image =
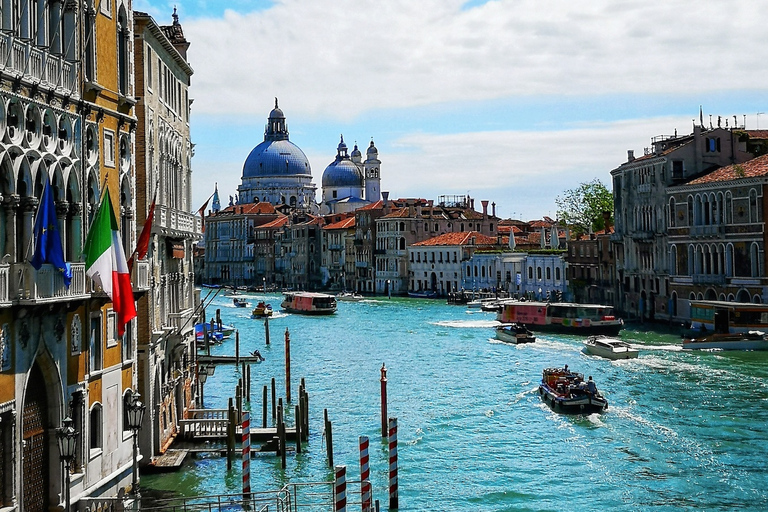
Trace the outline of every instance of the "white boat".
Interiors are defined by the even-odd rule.
[[[765,333],[768,329],[768,305],[764,304],[740,303],[717,301],[695,300],[690,302],[691,328],[683,333],[682,349],[757,350],[768,350],[768,337]]]
[[[336,301],[342,301],[357,302],[363,300],[364,296],[358,293],[348,292],[342,292],[336,295]]]
[[[584,343],[586,352],[590,354],[614,360],[623,359],[637,358],[639,354],[638,350],[633,348],[627,343],[619,339],[605,336],[590,336]]]
[[[495,330],[497,339],[505,342],[518,344],[523,343],[530,343],[535,342],[535,337],[525,326],[518,324],[510,323],[508,324],[502,324],[496,327]]]
[[[490,297],[486,298],[482,298],[469,301],[466,305],[469,309],[476,308],[481,308],[485,305],[490,305],[488,304],[494,303],[498,301],[498,299],[494,297]]]
[[[683,339],[683,349],[718,350],[768,350],[768,337],[763,331],[750,331],[738,333],[716,333],[695,337],[687,337]]]

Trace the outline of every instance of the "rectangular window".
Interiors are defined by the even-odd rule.
[[[126,324],[124,333],[122,339],[122,361],[129,361],[133,359],[133,337],[132,335],[135,319]]]
[[[92,373],[100,371],[103,369],[102,328],[102,322],[101,315],[98,313],[91,316],[90,321],[90,337],[89,335],[90,343],[90,372]]]
[[[107,340],[107,347],[113,347],[117,345],[117,322],[116,313],[110,309],[107,314],[107,326],[106,330]]]
[[[110,130],[104,129],[104,165],[107,167],[115,167],[115,134]]]
[[[112,17],[112,0],[102,0],[99,2],[100,8],[100,12],[104,15],[110,18]]]
[[[153,85],[153,71],[152,73],[153,65],[153,61],[152,50],[148,46],[147,51],[147,56],[146,60],[147,64],[147,79],[146,88],[152,91]]]

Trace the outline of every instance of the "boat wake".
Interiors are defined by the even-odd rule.
[[[431,322],[430,324],[444,327],[461,328],[491,328],[497,326],[498,322],[494,320],[446,320],[444,321]]]

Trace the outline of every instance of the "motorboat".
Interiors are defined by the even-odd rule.
[[[503,303],[501,311],[497,315],[497,320],[503,323],[516,323],[523,324],[537,331],[544,331],[568,334],[617,336],[623,325],[623,320],[615,316],[613,307],[608,305],[569,303],[555,303],[528,301],[508,301]]]
[[[255,318],[264,318],[272,316],[273,312],[271,305],[261,301],[257,305],[252,312],[252,316]]]
[[[412,298],[421,298],[432,299],[437,298],[437,292],[428,290],[420,290],[418,291],[408,291],[408,296]]]
[[[282,309],[292,313],[310,315],[326,315],[335,314],[337,307],[336,298],[332,295],[313,292],[285,292],[283,301],[281,305]]]
[[[518,344],[535,342],[535,337],[524,325],[512,323],[502,324],[495,328],[496,338],[505,342]]]
[[[338,301],[353,302],[357,302],[363,300],[364,296],[358,293],[352,292],[342,292],[336,295],[336,300]]]
[[[542,379],[539,388],[541,400],[551,407],[553,411],[561,413],[568,413],[585,414],[605,411],[608,407],[608,401],[599,391],[591,376],[585,382],[583,374],[570,371],[567,366],[563,368],[548,368],[543,370]]]
[[[243,308],[247,307],[251,304],[249,303],[248,303],[246,299],[237,297],[233,298],[233,303],[235,307],[238,307]]]
[[[705,333],[694,336],[690,335],[683,338],[682,349],[719,350],[768,350],[768,335],[762,331],[749,331],[737,333]]]
[[[605,336],[590,336],[584,343],[584,349],[587,353],[613,360],[637,358],[639,354],[638,349],[632,348],[630,344],[619,339]]]
[[[478,308],[482,309],[484,305],[489,305],[498,301],[497,297],[489,297],[477,299],[470,301],[466,304],[467,308],[473,309],[474,308]]]

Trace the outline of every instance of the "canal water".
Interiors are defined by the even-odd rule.
[[[615,362],[584,354],[580,337],[540,334],[534,344],[515,346],[493,339],[494,314],[433,300],[375,298],[356,303],[341,302],[335,316],[309,317],[279,312],[280,295],[245,294],[253,303],[265,297],[277,310],[270,322],[271,346],[264,346],[264,322],[250,318],[250,309],[233,308],[231,299],[220,294],[208,309],[208,316],[221,307],[223,322],[234,324],[241,333],[241,355],[258,348],[267,361],[252,366],[252,422],[260,424],[262,387],[276,377],[278,394],[284,395],[284,331],[290,329],[293,409],[301,376],[305,378],[310,400],[310,439],[302,454],[289,454],[285,471],[277,457],[262,455],[252,460],[252,490],[274,490],[288,483],[331,481],[323,437],[323,409],[327,409],[333,426],[334,463],[348,465],[348,480],[359,480],[358,436],[367,435],[371,439],[370,462],[374,498],[387,510],[388,450],[381,437],[380,400],[380,368],[384,362],[388,370],[389,416],[398,417],[400,511],[623,510],[768,510],[768,352],[682,352],[679,337],[630,325],[620,336],[641,350],[639,359]],[[540,401],[537,390],[542,368],[563,365],[593,377],[611,405],[605,414],[567,416],[554,413]],[[142,487],[186,495],[238,493],[242,487],[240,460],[227,472],[225,457],[216,455],[191,458],[180,473],[142,476]],[[219,367],[205,385],[205,406],[224,409],[240,374],[231,367]],[[234,354],[234,337],[213,349],[213,353]],[[358,486],[349,486],[350,501],[358,501]]]

